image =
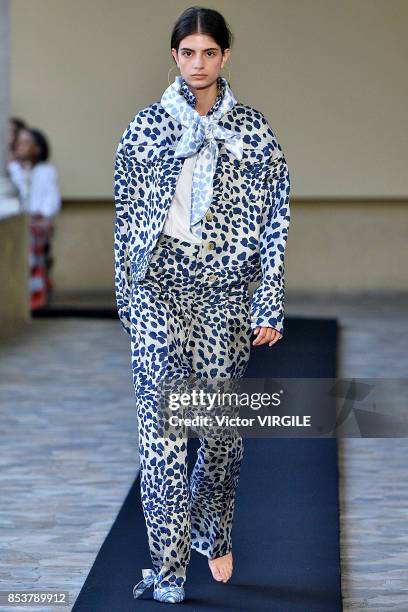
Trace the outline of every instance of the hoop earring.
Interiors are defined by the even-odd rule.
[[[168,81],[169,85],[171,85],[170,80],[170,73],[173,69],[177,67],[178,69],[178,66],[174,66],[174,65],[169,69],[168,74]]]

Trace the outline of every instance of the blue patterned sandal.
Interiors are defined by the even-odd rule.
[[[136,584],[133,588],[133,594],[134,598],[140,597],[146,589],[153,585],[156,577],[156,573],[153,569],[150,568],[146,569],[142,569],[142,573],[143,579]]]
[[[177,603],[182,602],[185,598],[185,594],[184,587],[172,586],[168,586],[160,588],[155,587],[153,596],[155,600],[162,602],[169,603]]]

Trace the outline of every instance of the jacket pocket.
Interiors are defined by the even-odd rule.
[[[232,202],[245,203],[245,201],[258,201],[263,192],[268,169],[268,163],[262,149],[244,149],[244,157],[239,161],[231,152],[221,153],[220,183],[221,181],[221,198],[227,201]]]
[[[244,174],[258,174],[267,168],[268,156],[263,148],[247,147],[243,147],[243,155],[241,161],[237,157],[224,146],[220,150],[221,162],[230,166]]]

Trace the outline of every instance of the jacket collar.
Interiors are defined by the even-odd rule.
[[[212,115],[220,106],[224,95],[225,89],[225,84],[219,76],[217,79],[217,89],[218,91],[217,96],[213,105],[208,112],[207,115],[208,116]],[[196,104],[196,97],[189,87],[187,83],[183,77],[180,88],[180,93],[186,100],[189,105],[194,109]]]

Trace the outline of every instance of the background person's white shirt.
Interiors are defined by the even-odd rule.
[[[53,217],[58,213],[61,207],[61,199],[57,169],[54,165],[48,162],[40,162],[31,168],[26,168],[19,161],[13,160],[8,162],[7,167],[10,178],[18,190],[24,211],[30,214],[40,214],[46,217]]]
[[[30,178],[30,170],[24,166],[17,160],[12,160],[7,163],[7,171],[12,182],[17,189],[21,205],[24,212],[27,208],[27,203],[29,190]]]
[[[201,239],[197,238],[191,231],[190,226],[192,177],[197,157],[197,153],[184,160],[175,191],[162,232],[164,234],[176,237],[180,239],[199,244],[201,243]]]

